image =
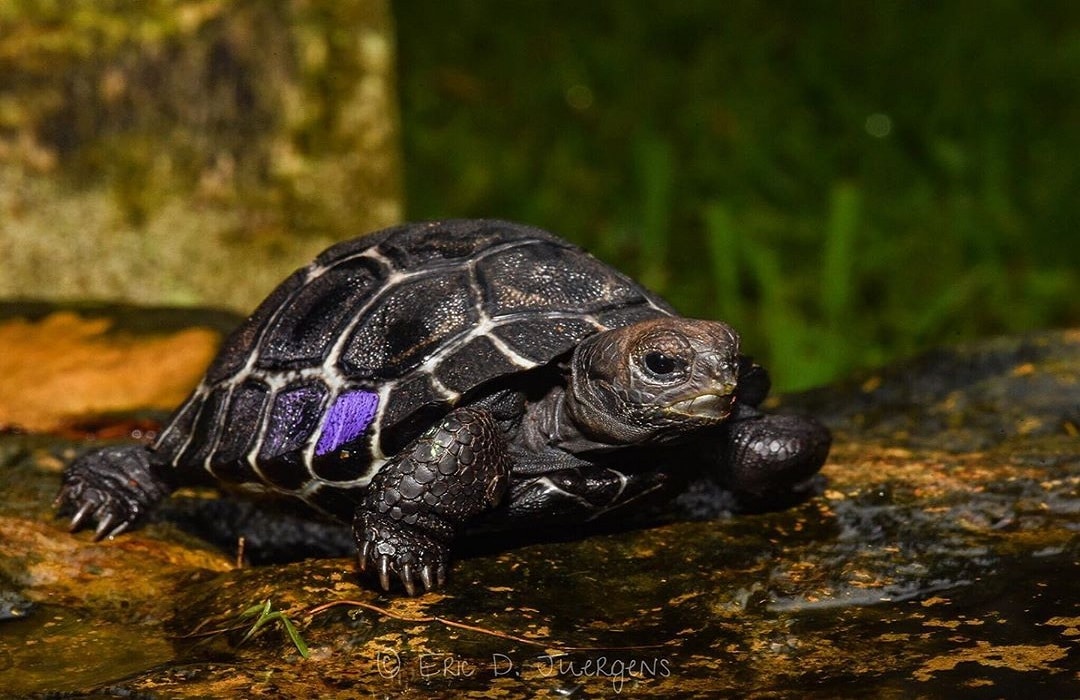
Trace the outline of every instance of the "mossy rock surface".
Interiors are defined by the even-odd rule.
[[[49,508],[64,462],[86,442],[152,430],[164,415],[159,404],[120,408],[104,418],[64,415],[49,427],[0,435],[0,618],[0,689],[13,696],[62,691],[77,697],[119,693],[174,697],[369,697],[373,695],[547,697],[670,696],[831,697],[1010,697],[1022,692],[1049,698],[1080,695],[1080,602],[1075,593],[1080,561],[1080,331],[1060,331],[946,349],[839,386],[781,399],[778,404],[819,414],[837,434],[823,493],[786,511],[665,525],[568,541],[532,543],[469,555],[456,563],[446,590],[412,599],[376,593],[357,575],[344,530],[313,529],[207,492],[184,491],[147,527],[98,544],[85,533],[70,535]],[[67,319],[109,318],[111,331],[86,341],[137,347],[196,327],[220,338],[221,317],[183,315],[152,331],[132,311],[99,309]],[[322,537],[320,547],[295,552],[291,563],[237,566],[236,535],[249,535],[249,556],[276,535],[270,523],[300,539]],[[42,337],[63,326],[41,308],[25,315],[8,308],[0,330],[19,322]],[[214,547],[190,523],[209,514],[216,518]],[[310,652],[305,660],[284,627],[287,617]],[[245,641],[266,600],[271,616]]]
[[[281,280],[331,243],[400,222],[402,216],[394,38],[387,0],[319,0],[281,3],[198,0],[120,2],[28,0],[0,6],[0,260],[4,260],[0,297],[113,300],[150,304],[211,305],[249,311]]]

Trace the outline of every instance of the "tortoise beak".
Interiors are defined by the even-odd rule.
[[[668,412],[683,416],[718,421],[724,420],[730,415],[734,400],[734,393],[719,394],[710,392],[698,394],[675,402],[665,407]]]

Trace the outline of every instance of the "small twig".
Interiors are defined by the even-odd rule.
[[[202,631],[198,630],[210,621],[205,619],[190,632],[179,635],[171,635],[170,638],[175,639],[190,639],[210,637],[246,629],[249,626],[245,624],[222,628],[218,628]]]
[[[306,611],[306,615],[313,616],[336,606],[346,606],[362,608],[400,621],[418,623],[429,623],[436,622],[446,626],[486,635],[544,649],[555,649],[561,653],[608,650],[638,650],[662,647],[666,644],[622,646],[579,647],[558,645],[521,637],[495,630],[468,624],[437,616],[410,616],[402,615],[363,601],[347,600],[335,600],[315,606]]]
[[[438,623],[449,627],[494,637],[547,650],[553,649],[563,654],[573,652],[646,650],[665,647],[667,643],[644,645],[614,646],[566,646],[530,639],[491,629],[452,620],[438,616],[411,616],[399,614],[373,604],[354,600],[342,599],[313,606],[300,614],[311,618],[334,607],[345,606],[364,609],[400,621],[414,623]],[[240,643],[251,637],[256,631],[269,622],[277,620],[281,622],[287,634],[304,658],[308,658],[310,652],[291,620],[282,611],[271,611],[269,599],[263,603],[248,608],[239,615],[239,619],[257,618],[253,625],[243,624],[204,631],[198,631],[207,621],[203,621],[191,632],[173,637],[179,639],[203,638],[248,629]]]

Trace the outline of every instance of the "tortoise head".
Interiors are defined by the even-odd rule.
[[[582,341],[573,353],[571,381],[566,393],[567,409],[579,429],[593,440],[612,445],[620,445],[667,441],[701,428],[720,424],[729,417],[734,405],[738,369],[739,335],[724,323],[666,316],[603,332]]]

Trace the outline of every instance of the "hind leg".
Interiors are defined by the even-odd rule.
[[[505,521],[512,524],[525,524],[549,521],[564,525],[590,522],[599,518],[614,510],[637,504],[665,488],[669,480],[666,474],[659,472],[624,472],[608,467],[587,464],[579,467],[559,470],[533,477],[518,480],[512,484],[505,513],[500,513]]]
[[[61,488],[53,504],[61,515],[72,514],[70,530],[75,531],[92,522],[96,523],[95,540],[116,535],[135,525],[175,489],[168,479],[169,468],[156,462],[151,452],[142,446],[103,446],[79,456],[64,470]]]

